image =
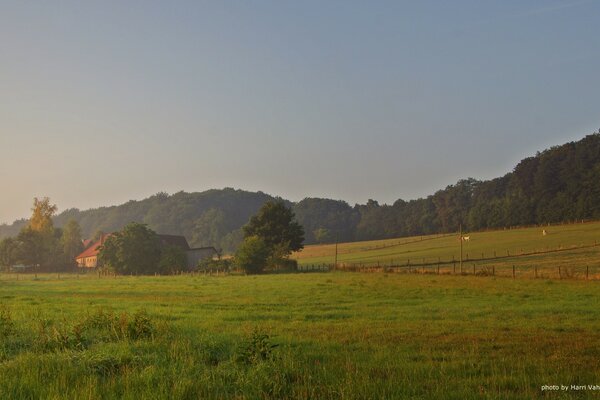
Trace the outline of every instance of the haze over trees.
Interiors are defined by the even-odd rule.
[[[461,223],[465,231],[521,225],[553,223],[584,219],[600,219],[600,133],[595,133],[575,142],[553,147],[523,160],[509,173],[501,177],[485,181],[469,178],[461,180],[425,198],[407,201],[400,199],[388,206],[373,200],[352,206],[343,201],[317,198],[307,198],[296,203],[276,198],[261,192],[254,193],[230,188],[194,193],[179,192],[172,195],[161,193],[140,201],[130,201],[121,205],[88,210],[69,209],[52,218],[55,226],[64,227],[71,218],[81,226],[81,236],[88,238],[98,231],[111,232],[120,230],[128,223],[133,221],[146,224],[152,229],[163,234],[184,235],[192,246],[214,246],[233,253],[244,238],[242,228],[264,203],[279,199],[293,211],[299,224],[304,228],[306,244],[378,239],[432,233],[457,231]],[[0,225],[0,237],[15,236],[27,225],[28,220],[20,220],[10,225]]]

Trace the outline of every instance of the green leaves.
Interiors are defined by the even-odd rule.
[[[121,232],[114,234],[108,238],[101,248],[99,254],[99,261],[100,265],[114,268],[116,272],[124,274],[152,274],[158,271],[161,254],[161,248],[156,233],[150,229],[144,224],[134,223],[130,223]]]
[[[290,208],[286,207],[283,201],[269,201],[263,205],[256,215],[251,218],[248,224],[243,227],[245,237],[256,236],[262,238],[267,246],[271,249],[286,243],[287,255],[294,251],[298,251],[303,248],[304,234],[304,228],[294,220],[294,214]]]

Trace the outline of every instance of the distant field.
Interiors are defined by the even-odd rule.
[[[0,274],[0,399],[69,398],[236,399],[396,399],[415,398],[442,399],[571,398],[572,393],[542,393],[541,385],[599,384],[600,360],[600,282],[575,280],[536,280],[405,274],[365,274],[337,272],[322,274],[287,274],[256,276],[197,276],[100,278],[96,276],[54,275],[24,275]],[[248,340],[255,329],[272,337],[267,342],[276,346],[267,360],[247,363]],[[598,392],[578,392],[579,398],[597,398]],[[145,321],[150,321],[152,333],[144,337]],[[260,339],[254,349],[263,349]]]
[[[559,277],[559,269],[563,277],[583,277],[586,273],[586,267],[590,277],[600,277],[600,222],[586,223],[482,232],[464,233],[471,238],[468,242],[463,242],[463,268],[465,273],[471,273],[475,264],[475,271],[495,272],[502,275],[512,274],[512,266],[514,265],[518,275],[532,276],[537,269],[538,276],[551,277]],[[400,271],[408,271],[408,265],[412,266],[411,270],[437,273],[437,263],[440,262],[440,273],[457,272],[460,255],[459,233],[450,235],[436,235],[338,244],[338,266],[398,266]],[[335,245],[309,245],[301,252],[292,255],[302,265],[334,264]],[[542,236],[542,229],[546,229],[548,235]]]

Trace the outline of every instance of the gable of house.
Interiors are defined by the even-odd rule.
[[[95,242],[88,247],[81,253],[77,256],[75,258],[78,267],[83,268],[93,268],[97,267],[97,261],[99,249],[106,240],[111,234],[103,234],[100,239]]]

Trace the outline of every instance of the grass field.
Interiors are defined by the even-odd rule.
[[[366,274],[335,272],[326,273],[249,276],[196,276],[99,278],[94,276],[21,275],[0,275],[0,399],[102,398],[155,399],[237,398],[242,399],[279,398],[328,399],[417,398],[446,399],[503,398],[572,398],[574,392],[542,392],[541,385],[600,385],[600,281],[491,278],[487,277],[408,274]],[[599,391],[577,392],[579,398],[598,398]],[[253,335],[254,331],[270,336]]]
[[[484,270],[490,273],[492,266],[499,275],[512,275],[512,268],[514,264],[518,275],[533,276],[536,268],[539,277],[559,278],[559,266],[563,277],[584,277],[587,267],[591,278],[600,278],[600,222],[594,222],[544,227],[548,235],[542,236],[542,228],[537,227],[495,231],[466,233],[471,239],[467,242],[463,242],[463,266],[465,272],[472,273],[473,264],[478,272]],[[437,264],[439,260],[441,273],[457,272],[460,255],[460,243],[458,234],[413,237],[364,242],[342,243],[338,245],[338,266],[396,266],[407,270],[407,264],[417,268],[424,265],[424,272],[437,272]],[[334,264],[335,245],[309,245],[301,252],[292,255],[302,265]]]

